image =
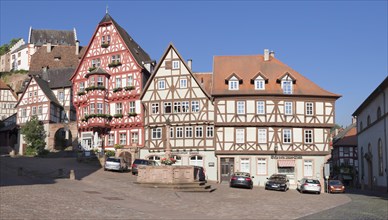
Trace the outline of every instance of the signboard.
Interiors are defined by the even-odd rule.
[[[214,167],[215,165],[215,163],[213,162],[209,162],[208,165],[210,167]]]
[[[271,159],[302,159],[302,156],[298,155],[271,155]]]

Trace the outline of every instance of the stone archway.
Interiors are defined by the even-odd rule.
[[[68,135],[66,138],[66,132],[64,128],[60,128],[55,132],[54,139],[54,143],[53,148],[56,150],[63,150],[69,146],[73,145],[72,144],[72,134],[70,130],[68,131]]]
[[[121,157],[125,160],[128,165],[128,167],[130,167],[132,163],[132,157],[130,152],[126,151],[122,151],[121,153],[120,151],[119,157]]]

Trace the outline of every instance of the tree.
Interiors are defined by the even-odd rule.
[[[13,45],[17,43],[21,38],[14,38],[8,43],[10,44],[4,44],[1,46],[0,47],[0,55],[3,55],[7,53]]]
[[[21,128],[21,132],[24,136],[24,140],[27,144],[27,152],[29,152],[32,154],[42,154],[46,151],[44,149],[46,144],[45,140],[46,136],[46,132],[44,130],[43,124],[38,120],[37,116],[32,116],[32,118]]]

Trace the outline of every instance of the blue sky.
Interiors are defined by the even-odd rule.
[[[143,48],[154,59],[158,61],[170,42],[174,43],[184,59],[193,59],[193,71],[212,71],[213,55],[243,55],[262,54],[265,48],[274,50],[277,58],[328,91],[342,95],[336,103],[336,123],[345,126],[351,123],[351,114],[388,75],[387,37],[388,21],[387,14],[388,8],[387,1],[217,1],[36,1],[0,0],[0,44],[8,43],[10,39],[20,37],[27,41],[29,27],[37,29],[77,30],[77,36],[83,46],[88,44],[97,25],[104,15],[107,4],[109,13]]]

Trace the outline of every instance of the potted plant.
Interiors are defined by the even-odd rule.
[[[163,157],[165,158],[161,158],[161,163],[165,165],[171,165],[175,163],[177,161],[173,158]]]
[[[117,114],[116,114],[112,117],[117,118],[122,118],[123,116],[124,115],[119,113]]]
[[[128,113],[128,116],[131,117],[136,117],[137,115],[137,113],[135,112],[132,112]]]
[[[109,45],[109,42],[105,43],[105,42],[101,44],[102,49],[103,48],[105,48],[109,47],[110,43]]]

